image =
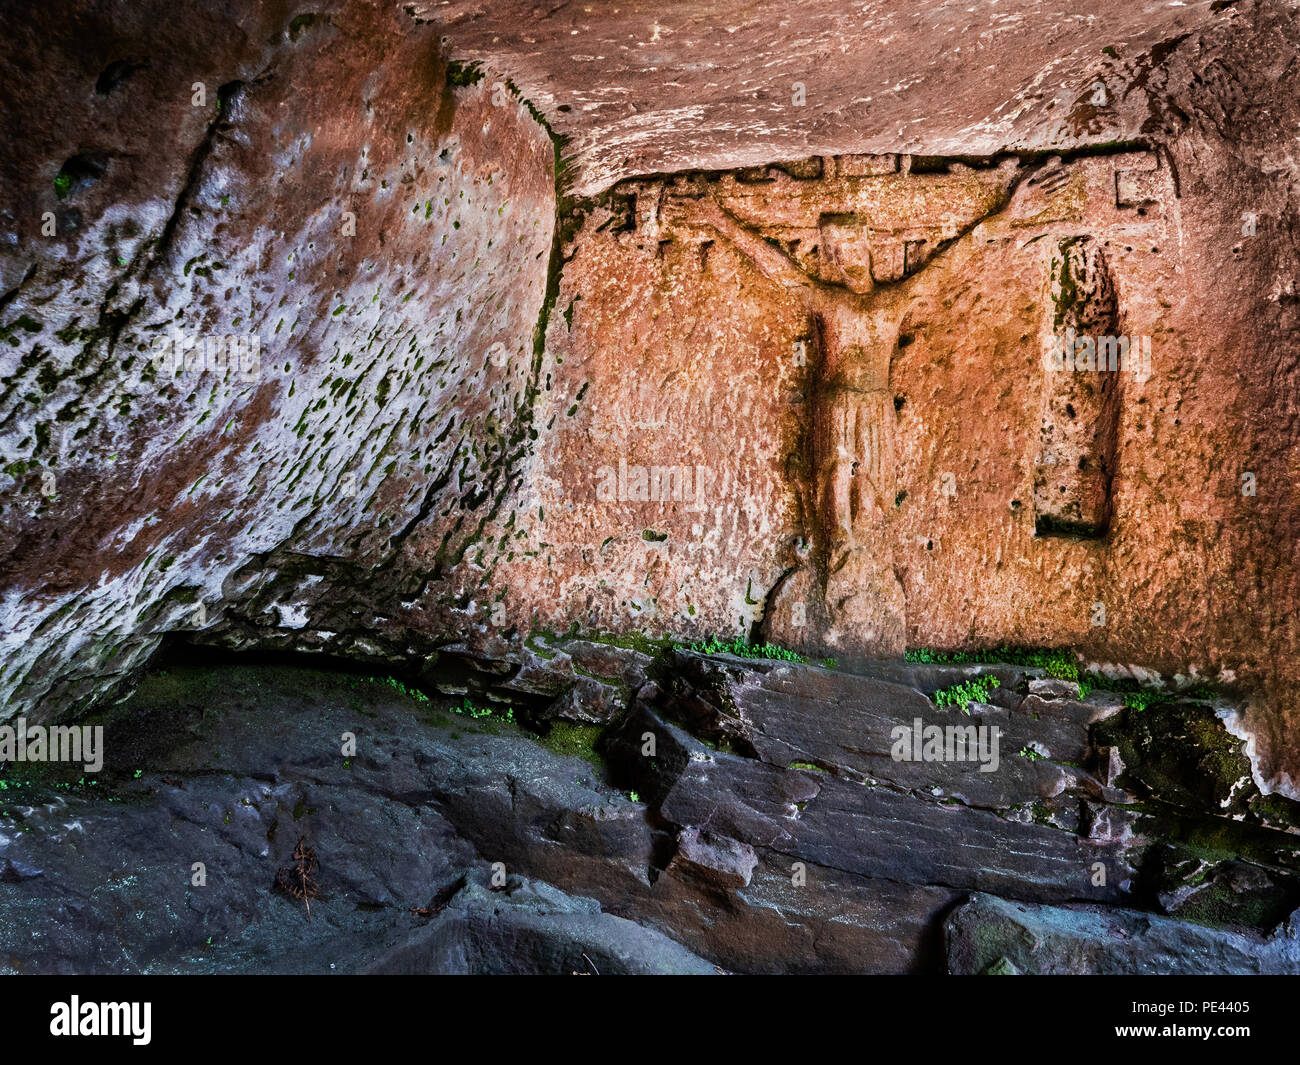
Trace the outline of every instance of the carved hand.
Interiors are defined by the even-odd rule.
[[[671,226],[706,226],[717,229],[727,221],[724,211],[710,193],[695,198],[668,196],[664,199],[660,212],[662,221]]]
[[[1051,197],[1069,182],[1070,172],[1058,157],[1054,157],[1018,185],[1009,207],[1010,216],[1017,218],[1031,217],[1045,210]]]

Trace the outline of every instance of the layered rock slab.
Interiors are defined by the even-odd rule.
[[[715,968],[658,932],[602,912],[599,903],[491,866],[518,854],[492,826],[506,822],[535,846],[584,848],[551,822],[567,815],[603,844],[624,877],[635,877],[648,861],[648,833],[635,805],[589,780],[587,763],[551,755],[516,732],[498,737],[440,713],[436,729],[419,720],[420,704],[373,697],[354,677],[305,697],[293,687],[321,674],[254,670],[196,676],[184,670],[146,685],[133,717],[108,726],[109,763],[96,785],[6,782],[3,843],[3,955],[10,972],[400,971],[565,973],[582,972],[712,972]],[[317,892],[296,900],[275,889],[280,871],[294,869],[293,853],[302,841],[318,855]],[[342,733],[353,729],[358,741],[355,759],[340,755]]]
[[[1269,937],[1199,927],[1148,914],[1129,911],[1041,906],[980,895],[956,909],[944,924],[950,974],[1114,975],[1118,974],[1175,975],[1272,975],[1300,973],[1300,924],[1295,920]]]
[[[946,965],[942,922],[974,891],[1032,905],[1144,907],[1219,919],[1243,942],[1263,943],[1298,874],[1294,838],[1266,824],[1256,797],[1239,796],[1243,826],[1224,816],[1211,853],[1203,819],[1220,815],[1218,790],[1179,799],[1176,815],[1134,807],[1124,781],[1146,794],[1152,777],[1137,746],[1123,745],[1131,773],[1090,742],[1089,728],[1131,729],[1112,704],[1072,700],[1016,667],[1003,667],[1002,704],[983,707],[1054,745],[1065,721],[1085,750],[1080,768],[1006,752],[1029,766],[980,775],[978,762],[907,764],[873,756],[873,732],[943,715],[920,690],[888,679],[679,651],[657,654],[556,639],[545,662],[581,661],[641,681],[627,707],[606,726],[582,726],[561,716],[577,697],[551,676],[550,704],[527,707],[531,732],[511,723],[515,708],[474,693],[451,702],[378,678],[266,664],[182,665],[150,678],[128,705],[104,719],[109,763],[94,785],[54,770],[4,781],[0,862],[3,953],[15,971],[550,971],[937,972]],[[304,844],[318,857],[317,892],[294,899],[275,886]],[[586,728],[581,756],[558,754],[548,730]],[[956,680],[970,669],[895,666],[892,676]],[[961,782],[970,773],[1004,780],[974,803]],[[497,698],[511,681],[508,663],[496,663]],[[1065,780],[1062,791],[1043,799],[1042,779]]]
[[[413,17],[442,24],[459,59],[485,61],[525,88],[573,145],[579,192],[600,191],[626,176],[694,168],[729,169],[830,151],[984,155],[1008,147],[1115,141],[1136,136],[1150,117],[1142,93],[1168,52],[1184,42],[1231,24],[1244,13],[1212,3],[1141,9],[1112,0],[1091,0],[1083,5],[1013,2],[990,8],[953,9],[929,0],[908,5],[762,2],[730,10],[701,0],[662,7],[646,3],[545,8],[529,4],[482,5],[471,0],[425,1],[408,5]]]

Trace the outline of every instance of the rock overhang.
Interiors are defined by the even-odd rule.
[[[702,0],[665,6],[651,3],[485,5],[469,0],[404,5],[409,16],[441,25],[452,54],[510,78],[542,112],[573,158],[575,193],[590,196],[629,176],[695,169],[728,169],[823,154],[991,155],[1008,149],[1041,150],[1141,140],[1152,118],[1144,95],[1152,73],[1172,47],[1239,16],[1236,4],[1215,0],[1186,4],[1092,0],[1079,4],[997,0],[959,6],[931,0],[890,3],[761,2],[743,7]]]

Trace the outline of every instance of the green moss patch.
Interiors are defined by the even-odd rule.
[[[1210,708],[1191,702],[1155,702],[1142,707],[1131,707],[1094,727],[1093,738],[1098,745],[1117,747],[1125,766],[1124,781],[1139,794],[1172,806],[1223,816],[1246,811],[1248,800],[1257,793],[1242,741],[1230,735]]]
[[[598,725],[586,725],[558,721],[552,723],[546,733],[538,737],[538,743],[554,754],[579,758],[598,768],[604,769],[604,762],[597,750],[597,745],[605,727]]]

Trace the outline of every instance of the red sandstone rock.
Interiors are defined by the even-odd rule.
[[[920,645],[1069,644],[1094,661],[1239,684],[1255,701],[1243,721],[1263,777],[1295,794],[1298,572],[1295,185],[1296,14],[1283,4],[1251,1],[1142,9],[1109,0],[1054,10],[1020,1],[984,14],[939,5],[761,4],[731,18],[710,5],[373,5],[339,1],[297,18],[238,3],[225,15],[158,4],[52,5],[4,17],[0,280],[0,547],[7,712],[55,718],[115,690],[167,635],[409,662],[454,639],[490,658],[527,629],[580,627],[657,634],[754,633],[845,659]],[[1090,249],[1070,274],[1108,279],[1075,323],[1151,340],[1151,372],[1102,383],[1052,380],[1041,361],[1072,247]],[[184,337],[245,337],[240,370],[149,371],[172,331]],[[569,140],[565,192],[586,197],[555,235],[554,148],[520,97]],[[481,82],[449,86],[446,56],[484,62]]]

